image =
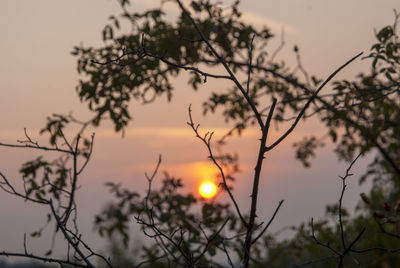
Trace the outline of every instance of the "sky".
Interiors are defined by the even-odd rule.
[[[110,15],[120,13],[117,2],[109,0],[75,0],[65,1],[43,0],[1,0],[0,5],[0,141],[11,143],[23,138],[23,129],[27,128],[31,136],[44,143],[45,139],[38,135],[38,130],[43,127],[47,116],[56,113],[67,114],[71,112],[83,120],[91,115],[84,103],[80,103],[75,90],[79,77],[76,71],[76,59],[70,55],[73,46],[81,44],[93,46],[101,45],[101,31]],[[217,115],[203,117],[201,113],[201,103],[212,90],[217,90],[226,85],[218,81],[209,81],[196,93],[186,90],[185,77],[177,78],[173,102],[169,103],[163,98],[150,105],[132,104],[133,119],[124,138],[112,131],[111,124],[107,123],[95,130],[96,140],[93,158],[82,176],[81,188],[78,194],[79,212],[82,233],[87,234],[88,241],[103,249],[105,244],[92,230],[93,217],[111,197],[104,185],[106,181],[121,182],[125,186],[143,193],[147,184],[143,173],[152,171],[160,153],[163,158],[161,169],[184,179],[186,190],[196,193],[196,188],[203,176],[198,170],[208,165],[206,148],[197,140],[186,124],[188,105],[192,104],[194,118],[201,126],[202,131],[214,130],[220,136],[230,127]],[[367,51],[374,42],[374,29],[393,23],[393,8],[400,10],[400,3],[396,0],[377,1],[373,0],[351,1],[292,0],[272,1],[245,0],[241,5],[244,20],[259,26],[263,24],[269,25],[278,38],[270,46],[279,45],[281,29],[285,29],[285,47],[279,56],[290,65],[295,63],[295,55],[291,52],[294,45],[298,45],[305,68],[311,73],[323,78],[351,57],[362,51]],[[260,187],[260,216],[267,220],[280,200],[284,198],[285,202],[271,230],[323,216],[325,205],[338,201],[340,184],[338,176],[344,174],[347,164],[337,161],[330,145],[316,152],[318,156],[309,169],[305,169],[294,158],[292,143],[311,133],[324,131],[315,121],[310,120],[301,124],[290,137],[267,157]],[[45,210],[0,192],[0,250],[22,251],[23,232],[30,233],[43,225]],[[228,143],[227,150],[240,153],[241,172],[234,186],[240,207],[246,212],[249,207],[250,181],[257,148],[257,131],[250,129],[240,138],[234,138]],[[38,156],[38,152],[5,148],[0,148],[0,170],[18,185],[21,181],[17,171],[23,162]],[[345,204],[352,208],[359,199],[359,193],[368,189],[358,186],[357,181],[370,158],[366,157],[357,163],[345,197]],[[358,72],[368,70],[368,62],[357,61],[339,74],[339,78],[353,78]],[[27,244],[36,252],[44,253],[50,245],[50,238],[30,239]],[[158,1],[132,1],[132,9],[139,11],[157,6]],[[272,137],[277,137],[282,129],[273,131]],[[171,18],[176,14],[173,8],[169,8]]]

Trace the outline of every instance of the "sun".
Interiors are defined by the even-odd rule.
[[[216,195],[217,191],[218,188],[216,184],[210,181],[206,181],[200,184],[198,191],[199,189],[199,193],[203,198],[208,199],[212,198]]]

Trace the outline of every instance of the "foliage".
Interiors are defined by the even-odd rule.
[[[161,260],[160,264],[167,261],[184,262],[186,257],[190,254],[197,264],[201,266],[214,263],[213,258],[226,242],[221,232],[222,228],[227,224],[229,233],[235,233],[244,229],[237,220],[235,214],[230,210],[229,205],[216,202],[200,202],[191,194],[183,194],[180,190],[183,186],[181,179],[174,178],[165,173],[161,188],[150,192],[141,199],[136,193],[125,189],[121,190],[119,185],[109,184],[118,202],[109,204],[96,218],[95,224],[100,234],[112,237],[115,232],[122,236],[125,246],[130,240],[129,228],[134,218],[142,227],[143,233],[154,241],[158,246],[154,247],[153,243],[143,246],[141,253],[142,259]]]
[[[201,71],[220,65],[220,60],[216,59],[207,44],[201,40],[187,17],[181,9],[176,21],[171,22],[167,19],[162,7],[172,1],[163,1],[161,9],[154,9],[139,13],[127,11],[128,2],[122,3],[123,12],[120,17],[110,16],[111,23],[105,26],[103,33],[104,46],[99,48],[87,47],[75,47],[72,54],[78,56],[78,72],[84,75],[77,89],[80,99],[87,103],[90,110],[94,111],[97,115],[93,123],[98,125],[103,115],[108,114],[114,124],[116,132],[122,130],[127,124],[131,116],[128,111],[128,104],[132,98],[145,103],[153,101],[157,96],[164,95],[171,99],[174,87],[171,81],[183,71],[189,71],[189,83],[194,90],[211,78],[224,78],[228,76]],[[235,74],[248,71],[246,56],[250,54],[255,65],[249,88],[249,95],[257,106],[262,97],[280,97],[292,106],[298,107],[298,103],[290,100],[302,97],[297,93],[287,89],[293,86],[285,80],[296,80],[295,76],[289,72],[285,64],[273,61],[273,54],[265,50],[268,42],[273,36],[268,28],[257,29],[241,21],[237,1],[230,7],[225,7],[206,1],[191,1],[190,11],[197,25],[216,51],[232,69]],[[251,115],[251,111],[244,98],[234,87],[224,92],[213,93],[208,102],[204,104],[204,113],[214,112],[217,107],[222,107],[226,118],[246,123]],[[120,20],[131,25],[132,30],[127,34],[120,33]],[[283,108],[279,108],[276,114],[277,119],[282,117]],[[269,74],[265,77],[265,71]],[[276,77],[286,75],[282,78]]]
[[[360,73],[354,81],[345,80],[335,81],[332,90],[328,93],[316,96],[312,109],[305,117],[317,116],[327,128],[327,134],[337,146],[336,151],[341,159],[349,161],[353,159],[356,152],[378,151],[374,161],[370,164],[366,174],[362,177],[361,182],[373,177],[374,185],[369,196],[371,203],[367,206],[360,204],[358,215],[344,215],[345,211],[339,210],[343,217],[344,233],[356,234],[366,227],[365,232],[357,243],[358,248],[369,249],[368,254],[356,255],[361,263],[375,265],[382,264],[382,257],[389,266],[393,266],[398,257],[391,252],[396,248],[396,238],[392,236],[385,237],[380,232],[375,212],[382,210],[382,203],[394,205],[398,198],[397,188],[399,161],[398,153],[399,113],[399,44],[396,29],[398,17],[396,13],[394,25],[385,27],[376,34],[377,43],[371,47],[371,52],[363,59],[372,61],[370,74]],[[280,98],[273,119],[284,122],[290,117],[285,116],[289,110],[293,114],[297,114],[314,91],[313,87],[319,85],[321,81],[314,77],[308,80],[308,75],[303,69],[306,79],[302,82],[282,64],[277,64],[268,59],[265,44],[258,46],[254,45],[261,35],[254,31],[257,38],[253,39],[252,34],[245,34],[243,41],[247,46],[231,46],[237,49],[233,54],[220,52],[235,74],[251,73],[252,79],[248,83],[249,95],[256,107],[263,111],[267,112],[270,107],[260,107],[262,98]],[[296,237],[286,241],[276,242],[272,237],[266,236],[263,241],[268,247],[268,258],[263,263],[276,267],[309,261],[315,258],[320,258],[329,253],[327,249],[319,245],[310,237],[311,227],[307,223],[296,228]],[[238,133],[250,123],[254,125],[256,118],[251,113],[251,108],[237,89],[233,87],[225,93],[215,92],[204,105],[204,113],[216,111],[220,106],[227,121],[233,120]],[[323,241],[331,244],[334,249],[341,246],[339,222],[336,217],[339,212],[337,207],[328,207],[326,218],[314,223],[315,234]],[[294,145],[297,150],[297,158],[303,162],[305,166],[310,166],[310,156],[315,156],[315,149],[324,145],[325,135],[319,137],[311,136]],[[184,63],[180,62],[184,56],[165,52],[161,58],[167,66],[171,63],[184,66],[198,64],[214,66],[217,61],[205,60],[205,56],[191,59]],[[205,30],[207,36],[220,50],[221,44],[208,33],[200,15],[195,19],[200,28]],[[385,226],[392,230],[392,226],[397,224],[397,217],[385,215],[384,220],[390,217],[392,223],[383,221]],[[329,263],[336,266],[337,260],[329,255],[326,260],[321,258],[321,266]],[[244,61],[240,54],[255,56],[254,64]],[[193,14],[200,13],[203,7],[197,8],[197,1],[192,1]],[[237,41],[234,35],[225,37],[233,44]],[[159,39],[148,33],[149,37],[156,45]],[[136,44],[140,49],[147,50],[148,44],[146,39],[146,45]],[[354,264],[350,257],[344,257],[344,263]],[[134,31],[133,36],[139,36],[142,31]],[[176,34],[167,36],[171,40],[176,38]],[[183,43],[193,48],[195,43]],[[144,53],[151,58],[156,53]],[[197,90],[198,84],[194,83],[192,87]],[[191,81],[201,82],[200,77]],[[240,17],[231,17],[232,22]],[[122,59],[128,57],[122,52]],[[208,75],[203,75],[204,83]],[[206,51],[199,49],[198,54]],[[200,6],[207,2],[199,2]],[[246,80],[241,83],[246,86]],[[378,247],[381,250],[371,250]],[[294,52],[298,53],[297,46]]]
[[[121,0],[122,15],[112,16],[102,32],[104,46],[97,48],[80,46],[74,48],[72,54],[78,57],[78,72],[83,75],[76,90],[80,98],[96,116],[84,123],[70,116],[52,115],[41,133],[49,136],[50,146],[41,146],[25,132],[26,140],[15,144],[0,144],[7,147],[36,149],[40,151],[54,151],[61,155],[55,160],[46,160],[42,156],[23,164],[21,169],[24,191],[18,192],[2,172],[0,186],[5,192],[49,208],[48,220],[55,223],[55,236],[60,230],[74,254],[68,253],[67,260],[51,259],[52,249],[44,256],[31,255],[26,249],[24,253],[4,252],[0,255],[32,258],[77,267],[96,267],[91,257],[97,257],[106,267],[119,267],[135,265],[153,267],[215,267],[236,266],[239,262],[242,267],[323,266],[345,266],[394,267],[398,261],[398,240],[400,236],[400,200],[398,183],[400,174],[400,109],[399,104],[400,44],[396,27],[400,16],[395,12],[395,23],[376,32],[377,41],[364,59],[372,61],[370,73],[361,73],[353,80],[335,81],[330,92],[319,94],[323,87],[343,68],[359,56],[355,56],[335,71],[324,81],[307,73],[301,65],[298,46],[293,47],[299,64],[289,69],[284,62],[276,62],[275,58],[279,50],[271,51],[267,43],[273,36],[267,28],[257,29],[241,21],[238,0],[228,7],[206,0],[192,1],[187,8],[179,1],[163,1],[160,8],[138,13],[129,11],[129,0]],[[237,172],[237,157],[226,155],[218,156],[213,153],[212,131],[201,136],[189,110],[189,125],[197,138],[208,150],[209,158],[220,171],[220,187],[231,203],[220,203],[217,199],[207,202],[182,191],[182,180],[165,173],[160,188],[152,188],[161,160],[161,156],[152,176],[146,175],[149,192],[144,196],[111,182],[106,185],[115,198],[95,218],[94,226],[101,236],[109,238],[113,243],[120,238],[126,247],[131,242],[130,227],[134,219],[150,242],[143,244],[133,260],[121,256],[120,247],[115,246],[112,252],[118,260],[114,262],[94,251],[83,241],[76,225],[76,209],[75,196],[78,178],[91,157],[94,136],[85,139],[83,135],[87,125],[98,126],[105,118],[110,117],[116,131],[123,131],[132,117],[127,110],[132,99],[148,104],[163,94],[172,99],[174,87],[173,81],[183,70],[189,73],[189,85],[195,90],[209,79],[223,79],[232,82],[232,86],[212,94],[203,105],[203,114],[221,111],[226,121],[232,121],[235,127],[219,142],[253,124],[260,130],[260,145],[254,172],[250,209],[244,213],[238,206],[233,193],[231,170]],[[267,223],[257,218],[259,183],[264,157],[292,132],[301,119],[315,116],[326,126],[327,133],[322,137],[310,136],[295,144],[297,158],[307,167],[311,166],[310,157],[315,157],[315,149],[324,145],[324,136],[330,138],[340,159],[352,161],[344,176],[340,177],[342,185],[338,204],[328,206],[324,219],[294,227],[295,237],[279,242],[267,230],[282,205],[282,200]],[[350,213],[342,208],[342,201],[351,168],[361,153],[365,155],[376,151],[375,158],[360,181],[373,180],[373,187],[368,195],[362,194],[357,213]],[[281,125],[289,121],[291,125],[281,137],[268,145],[267,138],[271,122]],[[176,2],[179,8],[177,19],[170,21],[162,9],[170,2]],[[63,130],[72,123],[79,123],[80,129],[72,139],[66,137]],[[122,33],[122,24],[132,26],[129,33]],[[83,160],[83,164],[78,166],[78,158]],[[31,236],[41,235],[41,229]]]
[[[365,58],[371,60],[370,74],[360,73],[354,81],[343,80],[335,82],[332,95],[320,101],[324,106],[317,110],[322,122],[327,126],[329,135],[332,141],[337,144],[336,151],[340,158],[348,160],[353,158],[355,152],[361,151],[365,153],[372,151],[378,152],[373,160],[369,165],[366,172],[360,179],[360,183],[364,183],[369,178],[374,183],[369,195],[361,194],[362,201],[358,207],[358,214],[347,218],[344,225],[347,233],[356,234],[363,228],[367,229],[357,244],[358,250],[369,249],[366,254],[347,259],[348,265],[358,265],[372,267],[393,267],[397,265],[399,257],[394,253],[398,252],[399,228],[399,203],[400,196],[398,184],[400,174],[399,150],[400,142],[398,134],[400,130],[399,113],[400,109],[399,96],[400,61],[399,60],[400,44],[396,26],[400,15],[395,13],[395,24],[384,27],[376,35],[377,43],[372,46],[369,55]],[[306,224],[298,227],[296,235],[293,239],[276,244],[274,251],[279,252],[290,249],[293,253],[275,258],[270,258],[267,263],[274,266],[289,259],[293,262],[301,263],[313,258],[316,259],[328,254],[326,248],[318,246],[310,236],[310,227]],[[331,211],[328,206],[326,218],[314,224],[316,233],[324,241],[330,244],[333,248],[340,246],[340,231],[337,219],[331,217],[339,214],[337,210]],[[327,262],[322,262],[312,267],[326,266]],[[330,265],[335,268],[336,264],[334,259],[330,259]],[[301,145],[301,150],[308,148]]]

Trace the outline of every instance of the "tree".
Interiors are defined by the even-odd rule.
[[[94,139],[85,138],[81,149],[80,141],[86,127],[90,124],[97,126],[109,115],[117,131],[123,131],[131,117],[127,109],[132,97],[146,103],[163,94],[171,99],[173,90],[171,80],[183,71],[189,71],[189,82],[194,90],[209,79],[225,79],[233,84],[226,92],[213,93],[203,107],[203,113],[215,112],[221,106],[225,119],[235,121],[235,126],[227,137],[253,124],[260,132],[260,142],[253,180],[250,211],[243,212],[237,204],[231,184],[234,177],[225,167],[235,165],[237,159],[229,155],[215,155],[213,147],[212,132],[201,135],[189,109],[189,124],[195,135],[205,146],[211,160],[220,171],[221,186],[230,198],[231,204],[203,203],[200,215],[192,207],[199,201],[190,194],[180,194],[181,181],[165,173],[162,188],[154,190],[151,186],[161,162],[161,157],[152,175],[146,177],[149,184],[147,195],[143,197],[112,182],[108,186],[117,199],[117,203],[112,203],[95,219],[100,235],[122,234],[124,244],[129,242],[128,228],[133,217],[143,228],[143,232],[153,240],[156,245],[144,246],[141,252],[145,261],[137,265],[152,262],[152,266],[178,265],[192,267],[213,265],[222,266],[215,259],[216,253],[223,253],[231,267],[238,260],[243,267],[257,266],[257,259],[274,264],[282,259],[270,257],[284,246],[294,245],[295,240],[271,246],[267,230],[284,201],[279,202],[275,211],[266,224],[257,218],[260,174],[265,155],[276,147],[292,132],[303,117],[319,115],[322,122],[327,125],[331,139],[338,144],[337,151],[345,160],[353,160],[355,151],[366,153],[374,148],[380,152],[367,175],[385,173],[390,184],[398,174],[396,124],[398,109],[398,44],[395,25],[386,27],[376,35],[379,42],[368,57],[373,59],[372,75],[360,75],[360,82],[337,81],[332,92],[321,95],[321,90],[339,71],[362,54],[357,55],[338,68],[324,81],[307,74],[298,62],[305,78],[300,79],[283,64],[274,61],[275,52],[269,56],[265,44],[272,36],[268,29],[257,30],[239,20],[238,0],[229,9],[207,1],[192,1],[189,7],[176,0],[181,12],[176,22],[168,22],[162,8],[139,13],[129,13],[129,1],[121,0],[122,13],[121,18],[110,16],[111,23],[104,28],[103,35],[105,46],[100,48],[75,47],[73,52],[78,58],[78,71],[84,75],[77,88],[78,95],[96,115],[92,120],[81,122],[70,116],[57,115],[50,117],[43,132],[50,135],[50,147],[40,146],[26,133],[27,140],[17,145],[0,144],[4,146],[56,151],[63,154],[59,161],[49,162],[39,159],[26,163],[21,170],[24,178],[25,193],[18,192],[4,175],[2,185],[4,191],[50,207],[50,219],[56,222],[56,231],[61,230],[68,243],[79,257],[75,262],[31,255],[25,250],[23,254],[7,253],[2,255],[23,256],[84,267],[94,267],[92,257],[97,256],[111,268],[114,264],[100,254],[93,252],[81,239],[78,230],[71,231],[73,220],[70,216],[76,209],[74,198],[78,176],[89,161]],[[310,231],[313,241],[300,247],[302,256],[293,260],[284,255],[284,261],[295,261],[320,255],[314,248],[320,246],[333,254],[321,260],[335,259],[339,268],[353,255],[377,250],[386,252],[397,251],[384,248],[353,249],[362,241],[366,229],[358,227],[364,224],[359,218],[349,219],[341,207],[346,178],[350,176],[350,168],[342,178],[343,185],[339,205],[330,209],[330,213],[339,216],[335,234],[327,223],[311,224],[310,230],[303,226],[299,228],[299,237]],[[314,148],[320,145],[320,137],[311,137],[298,144],[297,155],[307,167]],[[291,125],[280,138],[271,142],[268,137],[271,122],[284,122],[293,116]],[[70,142],[65,136],[64,129],[68,123],[79,123],[82,128]],[[321,234],[333,234],[327,239],[336,241],[343,247],[339,250],[316,238],[316,230]],[[116,35],[122,18],[133,25],[132,33]],[[348,243],[345,233],[358,234]],[[383,186],[374,189],[386,194],[384,187],[389,185],[386,181]],[[378,221],[378,226],[385,230],[387,222]],[[83,165],[77,165],[77,157],[83,157]],[[368,204],[375,205],[383,198],[379,197]],[[42,181],[37,176],[38,170],[43,170]],[[375,213],[376,218],[388,218],[383,214]],[[58,209],[53,206],[53,199],[58,200]],[[343,126],[346,131],[339,133],[337,128]],[[372,125],[367,124],[372,116],[374,120]],[[72,167],[67,167],[68,160],[72,160]],[[382,139],[391,140],[389,144]],[[388,234],[396,238],[389,230]]]
[[[398,245],[398,221],[399,195],[397,186],[399,178],[399,158],[398,153],[399,139],[395,137],[399,126],[398,118],[399,106],[399,43],[397,26],[399,19],[399,15],[395,10],[395,17],[394,24],[385,27],[376,33],[377,43],[373,45],[367,59],[371,59],[371,70],[369,74],[360,73],[355,81],[344,80],[335,82],[334,93],[326,99],[321,99],[319,113],[321,120],[328,128],[331,139],[337,143],[336,151],[342,159],[351,159],[356,151],[366,153],[375,151],[376,155],[373,161],[369,165],[366,172],[360,179],[360,183],[364,183],[368,179],[372,180],[373,186],[368,196],[362,193],[357,215],[350,216],[347,212],[343,212],[345,221],[339,223],[331,221],[332,217],[341,213],[340,208],[333,206],[327,208],[327,218],[315,224],[315,233],[319,233],[332,248],[339,248],[341,242],[339,238],[345,229],[347,233],[354,234],[364,230],[356,248],[351,250],[352,254],[369,252],[358,260],[372,267],[395,266],[398,261],[398,255],[392,253],[399,252]],[[276,251],[283,246],[286,250],[288,246],[304,259],[313,256],[321,256],[323,249],[315,247],[315,239],[313,226],[309,227],[303,225],[298,228],[296,239],[285,242],[277,246]],[[306,238],[310,228],[314,236],[311,240]],[[304,160],[313,152],[311,150],[302,155]],[[343,133],[338,135],[338,126]],[[353,264],[354,260],[349,259],[349,263]],[[328,250],[324,254],[333,253]],[[311,141],[308,145],[312,148]]]

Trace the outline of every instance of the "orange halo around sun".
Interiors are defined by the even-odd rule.
[[[216,195],[218,188],[216,184],[210,181],[206,181],[202,183],[201,183],[198,190],[199,190],[199,192],[200,196],[206,199],[212,198]]]

